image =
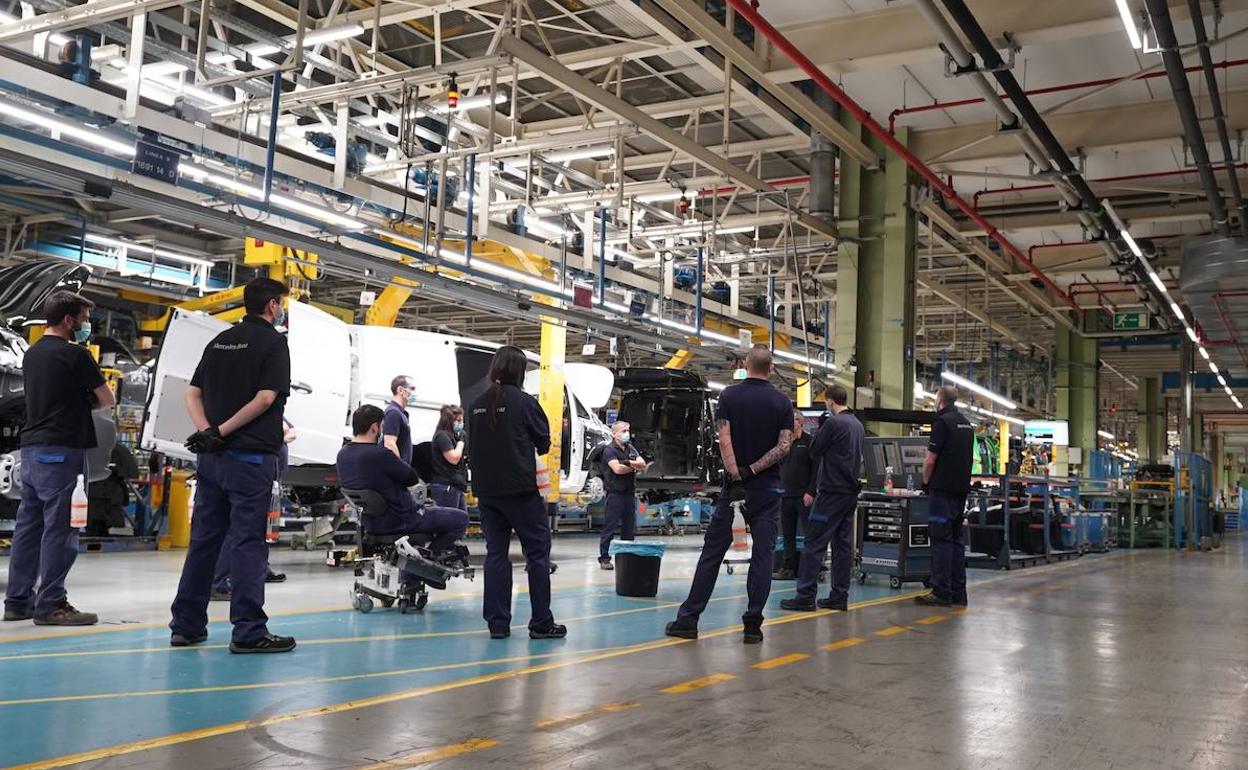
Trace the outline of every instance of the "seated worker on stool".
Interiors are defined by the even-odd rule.
[[[831,415],[820,428],[810,447],[811,455],[819,461],[818,495],[810,512],[801,561],[796,597],[781,601],[781,607],[787,610],[812,611],[818,608],[846,611],[853,554],[853,536],[860,483],[864,427],[847,405],[848,393],[843,386],[833,384],[824,395]],[[829,597],[816,603],[817,576],[829,543],[833,545],[833,551]]]
[[[458,558],[454,544],[464,536],[469,522],[467,513],[457,509],[431,506],[419,511],[408,489],[420,481],[416,470],[386,447],[378,444],[384,413],[379,407],[365,404],[356,410],[352,418],[354,439],[341,449],[337,457],[337,466],[340,486],[347,489],[372,490],[380,494],[387,504],[387,513],[369,524],[372,534],[428,534],[434,536],[429,546],[436,559],[453,555]]]
[[[636,473],[643,471],[649,466],[631,443],[630,424],[619,420],[612,427],[614,441],[603,450],[602,462],[607,471],[603,473],[606,490],[604,523],[601,534],[599,564],[603,570],[614,570],[609,553],[609,547],[617,528],[621,529],[621,540],[634,540],[636,520],[636,500],[635,485]]]
[[[781,528],[783,536],[783,561],[773,575],[773,580],[793,580],[796,576],[798,565],[796,543],[799,520],[804,535],[808,530],[808,519],[811,506],[815,500],[818,464],[810,454],[811,436],[804,432],[804,414],[794,411],[794,434],[789,453],[781,463],[781,477],[784,488],[781,510]]]

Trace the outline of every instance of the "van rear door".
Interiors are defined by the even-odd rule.
[[[714,433],[711,425],[707,385],[703,377],[690,372],[660,368],[638,367],[617,371],[615,383],[621,392],[619,419],[630,424],[633,445],[654,464],[637,478],[640,486],[653,488],[671,485],[699,484],[709,481],[714,463]]]
[[[348,431],[351,383],[351,359],[349,327],[339,319],[306,303],[291,302],[288,312],[288,343],[291,360],[291,382],[290,395],[285,406],[285,420],[296,429],[297,438],[289,447],[291,465],[333,465]]]
[[[207,345],[216,335],[228,328],[229,324],[202,313],[174,308],[159,350],[150,382],[142,436],[142,447],[184,460],[195,458],[184,446],[185,440],[196,430],[185,408],[185,395],[191,379]]]

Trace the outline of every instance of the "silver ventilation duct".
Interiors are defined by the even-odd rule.
[[[1212,235],[1188,240],[1183,244],[1181,255],[1180,287],[1183,298],[1208,341],[1233,341],[1233,346],[1216,346],[1210,350],[1220,365],[1236,378],[1248,377],[1248,367],[1242,354],[1248,341],[1248,236]]]

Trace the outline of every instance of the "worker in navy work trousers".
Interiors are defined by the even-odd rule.
[[[511,633],[512,567],[508,556],[513,530],[518,537],[526,560],[531,608],[529,634],[532,639],[565,638],[566,627],[555,622],[550,607],[550,562],[551,532],[546,503],[537,488],[536,455],[549,453],[551,442],[549,420],[537,400],[522,390],[528,361],[524,351],[511,345],[497,349],[488,374],[489,388],[469,406],[468,429],[468,456],[486,544],[483,614],[492,639],[506,639]]]
[[[601,462],[605,469],[603,474],[606,493],[604,504],[604,518],[600,539],[599,566],[605,570],[613,570],[613,565],[609,553],[609,547],[617,529],[621,530],[621,539],[631,541],[635,538],[636,516],[636,474],[645,470],[648,466],[631,443],[630,424],[620,420],[612,425],[613,440],[603,451]]]
[[[743,617],[745,644],[762,643],[763,609],[770,593],[782,487],[778,466],[789,450],[794,424],[793,403],[768,381],[774,369],[772,353],[766,345],[755,345],[746,356],[747,379],[722,391],[718,404],[715,420],[726,479],[705,536],[704,544],[688,597],[679,609],[676,620],[666,625],[666,635],[696,640],[698,620],[710,599],[722,561],[733,541],[733,502],[744,501],[744,514],[753,542],[747,585],[748,605]]]
[[[805,534],[809,528],[808,517],[815,498],[818,464],[810,454],[811,436],[804,431],[804,415],[795,410],[793,436],[789,453],[781,463],[780,472],[784,489],[781,510],[781,530],[783,538],[783,560],[773,575],[773,580],[794,580],[797,574],[798,560],[796,545],[798,528]]]
[[[931,593],[915,597],[917,603],[933,606],[967,606],[964,521],[966,503],[970,488],[974,435],[973,427],[957,407],[958,391],[952,386],[944,386],[937,392],[937,411],[923,468],[923,479],[929,495],[929,531],[931,558]]]
[[[809,516],[809,527],[806,533],[795,597],[781,602],[782,609],[811,612],[817,608],[846,611],[853,558],[853,536],[860,483],[865,428],[847,404],[848,394],[843,386],[834,383],[826,392],[825,399],[830,414],[811,443],[810,454],[819,462],[818,493]],[[830,542],[833,550],[829,597],[816,602],[818,572]]]
[[[33,620],[36,625],[80,626],[96,624],[96,614],[78,611],[67,600],[65,581],[78,553],[78,530],[70,525],[72,497],[79,475],[87,476],[85,453],[97,445],[92,409],[109,409],[116,400],[89,351],[80,345],[90,337],[92,301],[65,290],[53,292],[44,302],[43,313],[46,323],[43,336],[25,353],[22,369],[26,413],[21,435],[21,499],[12,540],[4,614],[4,621]]]
[[[227,534],[234,547],[230,565],[232,639],[229,650],[235,653],[280,653],[295,649],[294,638],[270,634],[263,608],[268,549],[265,539],[267,509],[279,474],[279,453],[283,445],[283,411],[290,387],[290,358],[286,337],[274,327],[284,325],[287,288],[273,279],[257,278],[244,288],[245,316],[241,322],[217,335],[206,347],[187,390],[186,406],[197,431],[188,438],[185,446],[197,455],[197,483],[191,539],[176,597],[171,608],[171,645],[180,647],[201,643],[207,639],[207,611],[215,566]]]

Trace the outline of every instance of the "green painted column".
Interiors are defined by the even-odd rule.
[[[842,157],[839,196],[840,242],[838,246],[837,313],[836,345],[839,361],[848,361],[851,354],[856,363],[855,386],[873,388],[877,407],[906,410],[913,407],[917,216],[908,204],[912,177],[909,167],[899,159],[887,157],[882,169],[868,170]],[[903,435],[906,426],[874,423],[868,427],[881,435]],[[883,144],[866,134],[863,139],[885,158]],[[900,128],[895,136],[904,145],[908,140],[908,131]]]
[[[1158,463],[1164,451],[1165,429],[1164,401],[1162,397],[1160,379],[1156,377],[1147,377],[1140,380],[1137,396],[1137,452],[1142,463]]]
[[[1060,327],[1056,333],[1055,368],[1056,419],[1069,421],[1070,447],[1082,449],[1084,475],[1090,466],[1087,454],[1098,447],[1098,404],[1097,399],[1099,372],[1099,340]],[[1096,328],[1098,310],[1087,310],[1084,318],[1085,328]]]

